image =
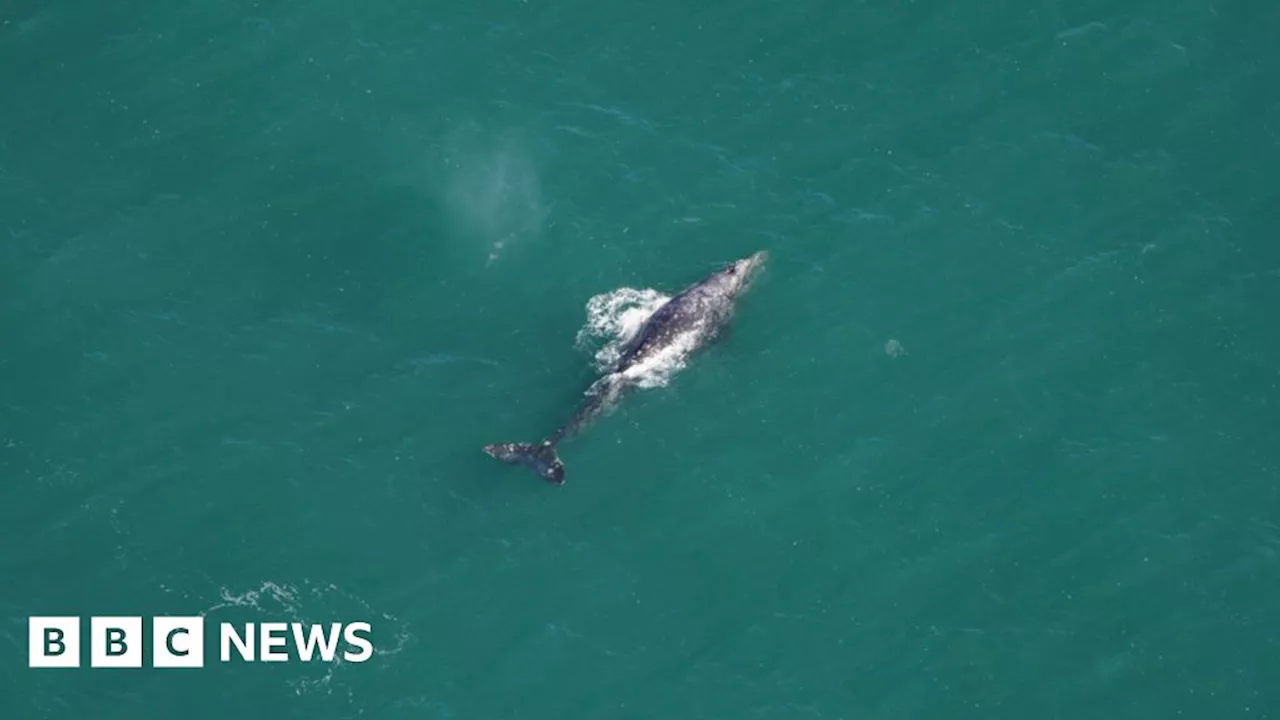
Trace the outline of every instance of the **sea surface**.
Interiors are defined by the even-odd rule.
[[[4,720],[688,719],[1219,720],[1280,718],[1280,3],[1257,0],[680,1],[3,0],[0,5],[0,717]],[[218,622],[372,623],[369,661],[216,662],[216,635],[205,669],[29,669],[28,617],[194,616]],[[771,254],[726,337],[563,446],[568,483],[558,488],[480,453],[485,443],[539,440],[569,418],[609,348],[680,288],[757,249]]]

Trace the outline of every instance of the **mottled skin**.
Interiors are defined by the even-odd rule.
[[[483,449],[489,455],[510,464],[519,464],[530,468],[546,481],[556,484],[564,484],[564,465],[557,455],[556,446],[562,440],[579,432],[602,414],[616,406],[628,389],[634,387],[636,381],[628,372],[670,349],[674,343],[683,339],[689,352],[694,352],[712,343],[731,319],[736,302],[748,288],[751,281],[764,266],[768,254],[763,251],[730,264],[677,294],[652,315],[623,350],[610,372],[599,379],[586,391],[586,400],[571,420],[540,443],[507,443],[486,445]]]

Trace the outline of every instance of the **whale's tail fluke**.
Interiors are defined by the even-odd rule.
[[[548,482],[560,485],[564,483],[564,466],[556,452],[554,442],[549,440],[538,443],[507,443],[486,445],[482,450],[487,454],[506,463],[522,465],[531,469]]]

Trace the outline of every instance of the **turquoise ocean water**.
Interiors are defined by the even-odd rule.
[[[710,2],[207,0],[96,3],[7,0],[0,7],[0,719],[148,719],[931,718],[1276,718],[1280,712],[1280,241],[1280,6],[1258,0]],[[569,483],[557,489],[480,454],[484,443],[538,439],[566,420],[594,374],[588,301],[629,289],[671,293],[725,261],[765,248],[772,256],[726,339],[564,447]],[[366,663],[209,664],[204,670],[28,669],[28,615],[205,615],[210,622],[372,622],[376,655]]]

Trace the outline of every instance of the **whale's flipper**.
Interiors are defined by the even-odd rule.
[[[486,445],[482,450],[487,454],[508,464],[519,464],[531,469],[548,482],[560,485],[564,484],[564,466],[556,452],[554,443],[549,440],[538,444],[528,443],[507,443]]]

